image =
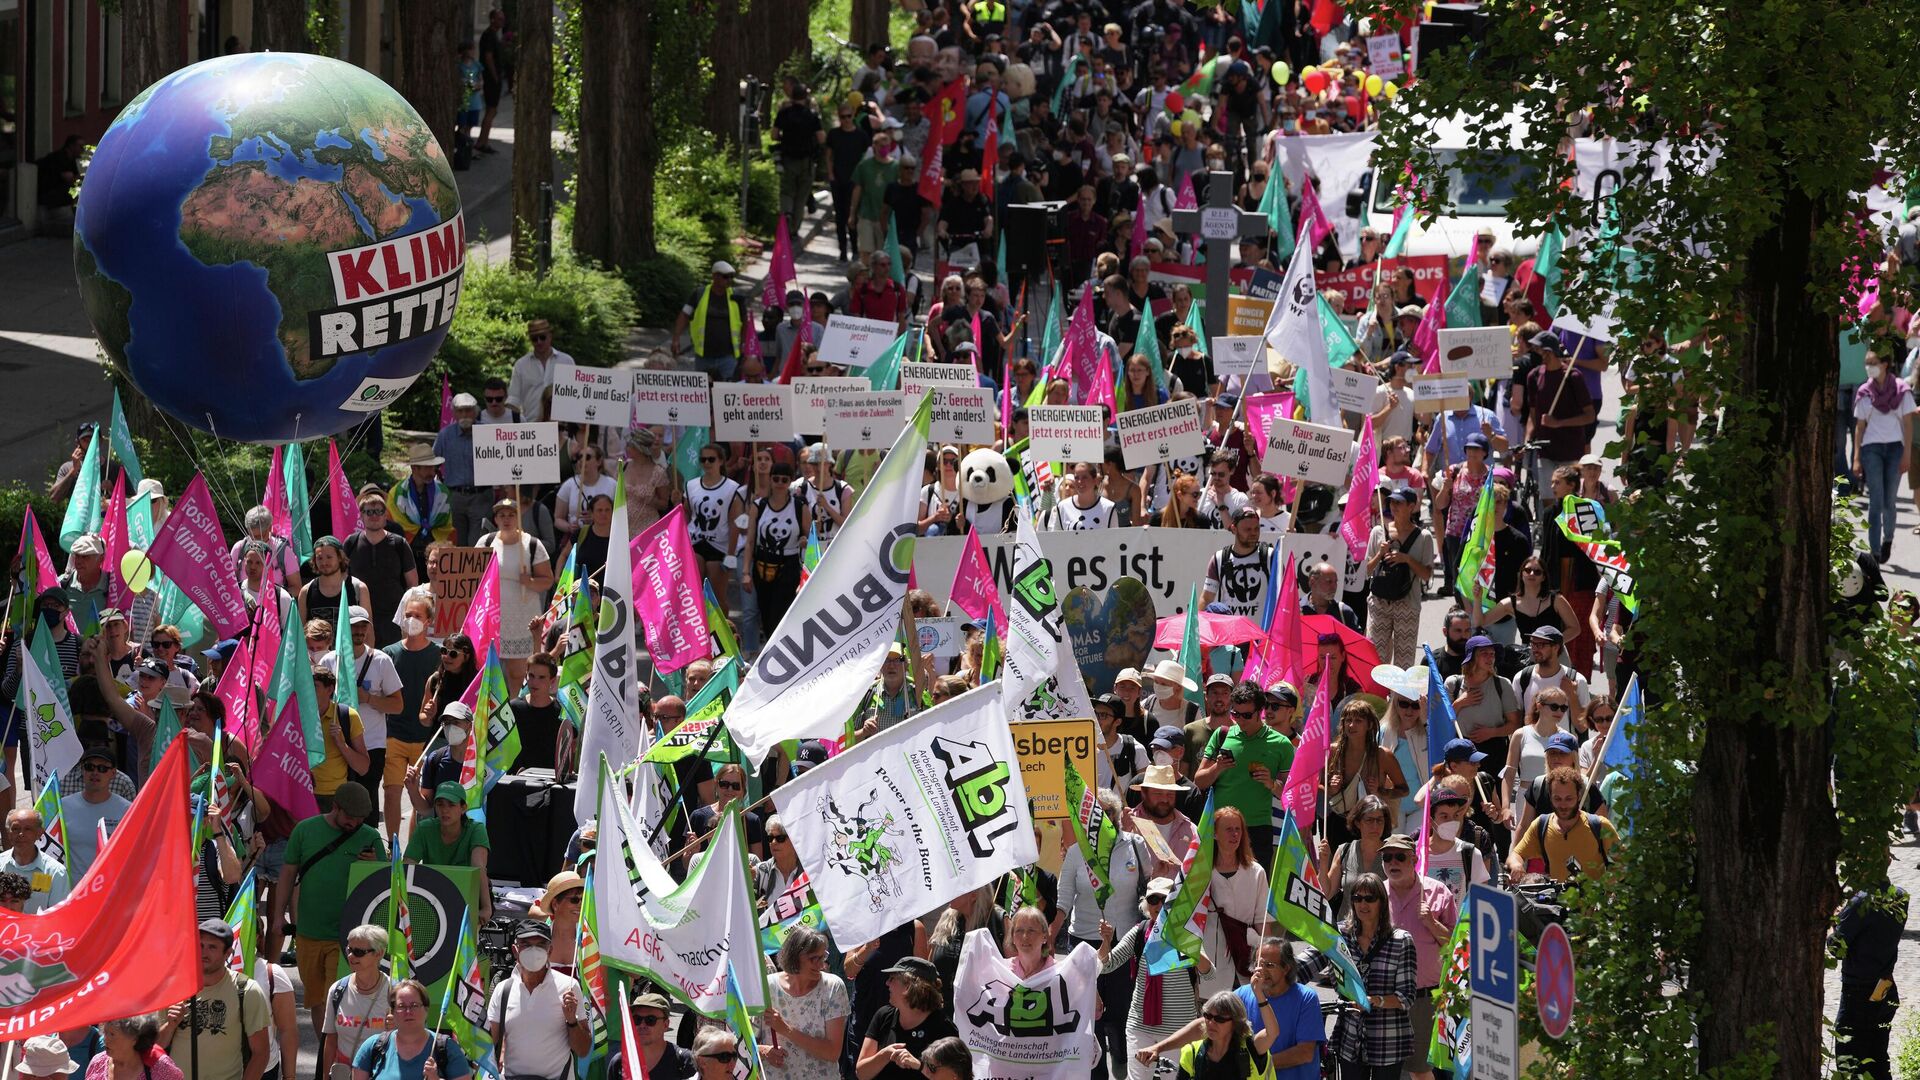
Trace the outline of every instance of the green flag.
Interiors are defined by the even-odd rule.
[[[1371,1008],[1364,981],[1333,921],[1331,909],[1292,813],[1283,811],[1276,827],[1274,860],[1270,876],[1269,912],[1292,935],[1320,951],[1339,973],[1341,995],[1367,1009]]]
[[[137,486],[144,478],[137,450],[133,441],[126,421],[118,388],[114,390],[109,432],[109,438],[113,455],[119,460],[131,486]]]
[[[1383,251],[1383,258],[1400,258],[1403,254],[1416,216],[1411,207],[1402,207],[1399,221],[1395,226]]]
[[[1360,348],[1346,326],[1344,321],[1331,307],[1323,294],[1317,297],[1321,329],[1331,367],[1345,367]]]
[[[1466,267],[1460,280],[1451,291],[1446,301],[1445,312],[1445,326],[1454,329],[1477,327],[1481,325],[1479,297],[1482,285],[1482,272],[1479,265]]]
[[[1190,594],[1185,610],[1182,640],[1177,659],[1184,668],[1188,679],[1194,686],[1198,686],[1202,655],[1198,627],[1199,601],[1199,583],[1190,585]],[[1184,696],[1189,702],[1204,705],[1203,695],[1196,689],[1184,689]]]
[[[884,250],[890,261],[890,277],[894,284],[905,287],[905,273],[901,250],[898,240],[894,215],[889,211],[887,219],[887,231]]]
[[[1559,308],[1559,288],[1561,277],[1560,261],[1565,242],[1565,235],[1556,223],[1550,226],[1542,238],[1534,260],[1534,272],[1543,283],[1544,317],[1550,321]]]
[[[159,699],[159,703],[154,734],[147,766],[149,772],[157,769],[165,750],[178,736],[181,729],[181,722],[171,700],[163,693]]]
[[[389,900],[386,927],[389,943],[388,949],[392,979],[398,982],[412,977],[413,946],[409,899],[410,885],[407,865],[402,855],[403,844],[401,836],[396,831],[391,837],[389,889]]]
[[[1428,1060],[1439,1070],[1456,1073],[1461,1062],[1460,1052],[1467,1048],[1467,1026],[1464,1017],[1451,1016],[1436,1008],[1434,1029],[1429,1042]],[[1465,1000],[1469,987],[1470,952],[1467,942],[1470,908],[1466,905],[1461,905],[1456,924],[1441,957],[1444,964],[1443,981],[1452,986],[1459,1000]],[[1437,1004],[1442,995],[1435,994]]]
[[[1190,304],[1185,322],[1195,333],[1197,352],[1202,355],[1210,355],[1211,343],[1208,341],[1204,318],[1204,309],[1202,300],[1194,299]]]
[[[1143,958],[1150,974],[1162,974],[1188,966],[1201,954],[1205,915],[1198,910],[1211,882],[1215,845],[1213,840],[1215,792],[1210,791],[1202,814],[1197,820],[1197,836],[1184,861],[1171,893],[1163,907],[1143,951]]]
[[[720,655],[737,658],[741,655],[740,649],[724,610],[716,599],[710,584],[702,582],[705,602],[705,616],[708,627],[717,647],[721,650]]]
[[[234,931],[235,937],[228,965],[250,978],[258,955],[258,934],[259,922],[255,870],[250,868],[224,915],[224,920]]]
[[[487,1010],[487,974],[483,970],[470,908],[462,913],[458,940],[436,1028],[452,1036],[478,1071],[494,1077],[501,1075],[495,1060],[493,1041],[484,1023]]]
[[[1257,210],[1266,216],[1271,230],[1277,237],[1278,241],[1273,258],[1277,266],[1291,258],[1296,243],[1292,212],[1282,176],[1276,167],[1269,175],[1269,180]]]
[[[304,631],[297,605],[288,604],[282,614],[281,644],[272,672],[267,694],[273,705],[273,713],[277,718],[289,699],[295,699],[311,766],[318,766],[325,758],[325,745],[320,728],[317,696],[310,662],[306,653]],[[156,739],[156,767],[161,743]]]
[[[292,541],[297,555],[303,562],[313,557],[313,540],[304,450],[298,442],[285,444],[282,463],[282,476],[292,522]]]
[[[663,737],[655,741],[642,756],[642,760],[660,763],[674,762],[698,754],[716,762],[734,762],[740,757],[722,722],[724,712],[738,688],[740,665],[732,655],[725,658],[709,680],[685,707],[686,717]]]
[[[1110,871],[1112,852],[1117,839],[1117,826],[1104,811],[1097,797],[1097,790],[1087,785],[1077,765],[1070,757],[1066,759],[1064,795],[1074,836],[1095,886],[1097,903],[1104,907],[1114,888]]]
[[[58,537],[59,546],[64,550],[70,550],[75,540],[82,534],[98,534],[104,519],[104,508],[101,489],[102,466],[99,430],[96,426],[91,434],[86,452],[75,478]]]
[[[879,357],[857,374],[867,378],[871,389],[875,391],[894,389],[898,387],[899,374],[915,332],[911,328],[897,337]]]
[[[681,427],[674,442],[672,456],[674,468],[683,480],[689,480],[702,475],[699,463],[700,452],[710,443],[710,430],[704,426]]]
[[[1165,364],[1157,338],[1157,329],[1149,312],[1147,317],[1143,319],[1137,352],[1148,360],[1151,366],[1156,388],[1163,393],[1168,391],[1167,377],[1165,369]],[[1125,381],[1125,365],[1122,364],[1121,381]]]
[[[359,707],[358,692],[358,668],[350,623],[351,615],[350,597],[353,590],[343,587],[340,592],[335,628],[334,654],[336,683],[334,701],[343,708],[356,711]]]
[[[1462,550],[1455,586],[1465,603],[1484,611],[1493,606],[1493,576],[1495,563],[1494,536],[1499,526],[1494,514],[1493,485],[1490,475],[1481,487],[1473,523]]]

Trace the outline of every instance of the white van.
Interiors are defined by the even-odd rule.
[[[1424,226],[1416,219],[1404,250],[1406,255],[1444,255],[1457,260],[1466,258],[1476,233],[1485,227],[1494,231],[1495,247],[1513,251],[1517,261],[1531,256],[1538,248],[1538,234],[1517,241],[1505,210],[1507,199],[1533,182],[1536,169],[1521,163],[1518,151],[1510,155],[1506,166],[1468,176],[1453,162],[1470,144],[1466,118],[1459,116],[1435,126],[1428,142],[1450,170],[1449,203],[1445,215]],[[1391,233],[1398,199],[1394,190],[1401,174],[1397,166],[1382,167],[1378,160],[1359,185],[1366,199],[1365,222],[1385,236]],[[1522,135],[1527,128],[1517,114],[1511,114],[1503,127]]]

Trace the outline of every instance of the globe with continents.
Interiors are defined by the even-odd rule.
[[[224,439],[274,443],[326,436],[364,420],[395,400],[421,373],[444,339],[459,292],[466,244],[458,190],[442,149],[416,111],[384,81],[352,64],[303,54],[255,53],[210,59],[170,75],[134,98],[101,138],[77,198],[75,270],[97,340],[145,396],[171,416]]]

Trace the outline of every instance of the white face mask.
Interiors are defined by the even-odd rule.
[[[419,636],[425,633],[426,625],[424,621],[416,617],[409,616],[403,620],[403,631],[406,636],[413,637]]]
[[[787,313],[790,318],[796,321],[800,320],[802,315],[802,305],[795,304],[787,306]]]
[[[546,947],[534,946],[529,946],[522,949],[518,955],[518,964],[524,970],[530,972],[537,972],[543,970],[548,966],[549,958],[549,951]]]
[[[321,658],[325,655],[328,650],[309,648],[310,666],[319,666]]]
[[[465,728],[456,724],[445,724],[443,728],[443,737],[449,746],[457,747],[463,745],[469,736]]]
[[[1460,831],[1461,824],[1458,820],[1440,823],[1434,825],[1434,830],[1441,839],[1451,842],[1457,838]]]
[[[1151,757],[1151,763],[1160,766],[1169,766],[1173,764],[1173,759],[1170,751],[1162,750],[1157,750],[1152,752]]]
[[[1865,369],[1867,376],[1871,379],[1877,380],[1883,375],[1885,368],[1880,365],[1867,365]]]

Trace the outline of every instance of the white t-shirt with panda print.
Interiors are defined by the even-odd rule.
[[[1113,501],[1100,496],[1092,507],[1082,509],[1074,499],[1066,499],[1056,506],[1051,517],[1051,528],[1061,531],[1081,531],[1106,528],[1113,523],[1115,507]]]
[[[1250,554],[1241,555],[1229,547],[1219,550],[1208,564],[1203,590],[1231,609],[1232,613],[1256,619],[1260,616],[1268,583],[1271,548],[1260,542]],[[1220,566],[1224,557],[1227,566]]]
[[[851,484],[836,478],[828,489],[816,488],[808,479],[795,480],[790,489],[796,500],[804,499],[808,507],[814,531],[823,551],[829,546],[838,526],[827,508],[844,515],[850,508],[854,498]]]
[[[775,509],[767,499],[756,500],[758,511],[755,540],[756,557],[770,558],[798,556],[804,548],[805,538],[800,534],[799,513],[800,501],[790,497],[784,507]]]
[[[708,489],[701,478],[695,477],[686,483],[686,500],[689,507],[689,535],[693,543],[705,543],[716,549],[723,549],[729,523],[726,516],[735,498],[743,496],[744,490],[738,482],[724,476],[717,486]]]

